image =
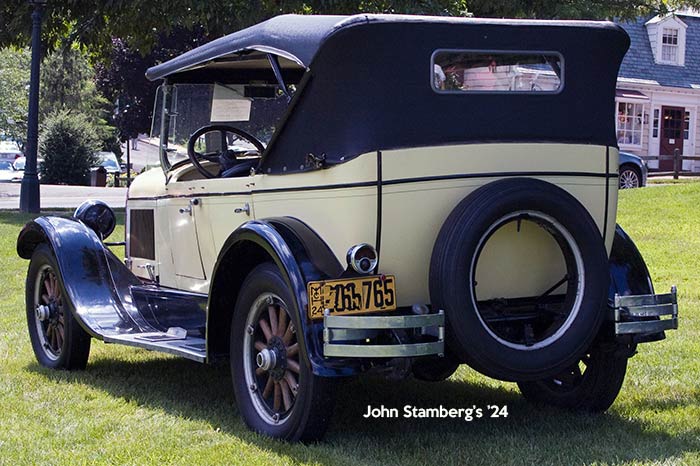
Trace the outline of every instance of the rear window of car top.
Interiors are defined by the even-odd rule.
[[[560,92],[563,87],[564,76],[563,57],[556,52],[451,50],[437,50],[433,53],[431,61],[431,85],[437,93],[526,93],[535,94]]]

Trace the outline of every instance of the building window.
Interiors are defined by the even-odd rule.
[[[683,137],[686,141],[687,140],[689,139],[690,127],[690,113],[689,111],[685,111],[684,120],[683,133]]]
[[[654,138],[658,138],[659,126],[659,122],[660,110],[658,109],[654,109],[653,118],[653,124],[652,135]]]
[[[678,63],[678,52],[679,46],[678,29],[672,28],[663,28],[662,39],[661,61],[669,63]]]
[[[643,111],[644,113],[643,104],[624,102],[618,102],[617,107],[617,139],[619,145],[629,145],[642,146]]]

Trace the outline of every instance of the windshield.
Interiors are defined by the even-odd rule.
[[[159,89],[154,110],[152,137],[160,139],[160,132],[167,127],[167,140],[161,139],[162,144],[166,146],[168,160],[171,165],[187,159],[187,146],[190,136],[201,127],[209,125],[228,125],[242,130],[257,138],[265,147],[269,142],[288,105],[288,99],[282,92],[278,85],[266,84],[176,84],[169,86],[162,85]],[[247,141],[235,138],[228,141],[229,149],[240,149],[251,150],[255,148]]]
[[[0,170],[13,170],[12,164],[10,162],[6,161],[0,161]]]
[[[99,154],[98,155],[101,159],[101,166],[106,168],[113,169],[119,169],[120,167],[116,159],[116,157],[113,153]]]

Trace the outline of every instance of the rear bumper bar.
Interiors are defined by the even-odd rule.
[[[616,336],[629,335],[640,335],[657,333],[678,328],[677,288],[673,286],[670,293],[665,294],[621,296],[616,294],[614,300],[613,317]]]
[[[435,314],[396,316],[333,316],[328,313],[325,314],[323,323],[324,357],[330,357],[388,358],[439,355],[444,355],[444,329],[445,319],[443,310]],[[411,331],[425,335],[437,335],[435,341],[423,342],[402,343],[400,337],[396,337],[397,332]],[[395,344],[373,344],[369,342],[381,332],[392,333],[399,342]],[[430,332],[431,328],[437,331]]]

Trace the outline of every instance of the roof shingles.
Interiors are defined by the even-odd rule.
[[[620,68],[619,77],[642,80],[654,81],[663,86],[685,88],[698,88],[700,84],[700,17],[682,16],[681,20],[688,25],[686,32],[685,65],[681,66],[659,64],[655,62],[645,24],[648,18],[639,18],[634,21],[617,23],[629,34],[631,41],[630,48],[625,57]]]

